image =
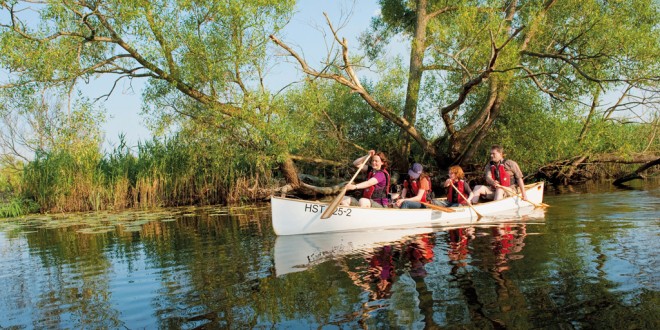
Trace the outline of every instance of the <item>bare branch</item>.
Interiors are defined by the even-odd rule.
[[[628,85],[628,86],[614,105],[605,110],[605,111],[603,119],[607,120],[608,119],[609,119],[612,114],[621,104],[628,94],[628,93],[633,87],[632,83]]]
[[[422,136],[416,129],[413,124],[398,115],[390,109],[384,106],[375,100],[372,95],[364,89],[350,64],[348,54],[348,47],[345,39],[339,39],[326,14],[327,19],[336,41],[342,46],[342,52],[344,64],[341,68],[348,74],[348,78],[338,74],[331,74],[320,72],[310,67],[306,61],[295,51],[272,34],[270,39],[290,54],[288,55],[294,57],[299,64],[304,73],[314,77],[332,79],[349,88],[360,95],[373,109],[396,125],[400,127],[408,134],[419,143],[422,148],[433,156],[436,152],[431,143]]]
[[[646,80],[655,81],[660,80],[660,76],[656,77],[642,77],[634,79],[605,79],[594,77],[585,72],[577,63],[567,56],[559,54],[549,53],[542,53],[527,51],[522,51],[521,54],[540,58],[547,58],[558,59],[570,65],[583,77],[588,80],[596,83],[602,86],[601,88],[605,89],[602,83],[607,82],[622,82],[633,83]]]
[[[461,87],[458,98],[450,104],[440,109],[440,112],[444,119],[452,110],[454,110],[464,103],[468,95],[473,88],[478,85],[491,74],[494,70],[499,53],[524,27],[520,27],[499,47],[496,46],[491,33],[491,56],[488,62],[487,68],[476,77],[472,79],[463,85]],[[446,124],[449,121],[445,121]]]
[[[458,7],[454,6],[449,6],[442,8],[428,14],[426,17],[428,20],[432,19],[437,16],[449,11],[453,11],[458,9]]]
[[[536,76],[540,74],[534,74],[531,70],[526,67],[522,66],[516,67],[523,70],[529,74],[526,77],[533,79],[532,80],[538,88],[538,89],[547,94],[554,99],[558,100],[559,101],[564,101],[562,97],[559,96],[554,92],[544,87],[541,83],[536,77]]]

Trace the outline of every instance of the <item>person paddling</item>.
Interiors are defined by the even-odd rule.
[[[388,196],[390,183],[390,176],[386,169],[388,165],[388,160],[383,152],[377,152],[370,150],[368,155],[356,159],[353,163],[354,166],[358,167],[362,164],[366,157],[371,157],[371,165],[366,169],[367,175],[367,180],[356,184],[350,184],[346,186],[347,190],[363,190],[361,198],[358,200],[352,197],[345,197],[340,204],[344,206],[376,207],[380,208],[388,206],[389,202]]]
[[[471,204],[472,190],[467,182],[464,181],[464,172],[460,166],[451,166],[449,169],[449,178],[445,181],[444,186],[447,190],[447,198],[441,206],[446,206],[450,207],[461,206]]]
[[[485,199],[492,200],[499,200],[504,198],[506,189],[512,185],[513,180],[518,187],[523,200],[527,200],[527,198],[524,187],[523,175],[517,163],[509,159],[504,159],[505,155],[503,151],[503,147],[499,145],[492,145],[490,150],[491,162],[484,167],[484,174],[487,185],[479,185],[475,187],[472,199],[472,203],[477,203],[482,195]]]

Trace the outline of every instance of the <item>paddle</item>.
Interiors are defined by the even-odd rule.
[[[348,183],[344,187],[342,190],[329,205],[326,209],[321,216],[321,219],[326,219],[332,216],[341,201],[345,195],[347,190],[347,186],[351,184],[360,172],[365,164],[366,164],[371,156],[371,154],[367,155],[367,156],[359,167],[357,171]]]
[[[522,198],[522,195],[515,192],[513,189],[503,186],[500,185],[500,188],[512,195],[518,196]],[[538,207],[544,208],[549,207],[549,205],[544,203],[537,204],[528,200],[524,200],[526,201],[533,205],[533,206]]]
[[[483,217],[471,204],[468,200],[457,188],[453,183],[454,182],[450,182],[450,184],[459,195],[466,201],[468,206],[474,211],[477,216],[478,216],[477,221],[481,218]]]
[[[430,203],[426,203],[422,202],[421,204],[422,204],[431,209],[450,213],[455,212],[457,211],[453,209],[448,207],[444,207],[436,205]]]

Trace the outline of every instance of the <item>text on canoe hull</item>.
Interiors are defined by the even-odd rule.
[[[305,212],[316,213],[323,213],[327,205],[309,204],[305,204],[304,210]],[[348,208],[346,208],[338,207],[333,213],[333,215],[340,216],[345,216],[350,217],[351,215],[352,209]]]

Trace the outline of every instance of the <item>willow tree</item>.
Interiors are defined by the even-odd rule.
[[[472,158],[500,115],[503,108],[516,108],[509,97],[522,86],[550,104],[572,103],[578,106],[595,95],[614,91],[627,85],[623,97],[643,91],[658,94],[660,63],[656,60],[660,54],[659,39],[660,6],[653,0],[615,1],[579,0],[555,1],[508,0],[498,1],[380,0],[381,14],[373,20],[371,29],[364,39],[367,54],[374,58],[382,57],[384,46],[394,37],[407,39],[410,55],[405,103],[401,110],[386,106],[364,86],[359,76],[359,68],[368,64],[349,55],[349,45],[328,20],[328,25],[340,49],[336,61],[318,70],[284,41],[272,36],[273,40],[300,64],[302,71],[311,76],[333,80],[355,92],[378,114],[399,127],[401,136],[398,159],[406,161],[410,152],[410,141],[417,143],[422,152],[434,158],[439,165],[467,162]],[[420,130],[420,113],[441,118],[442,126],[436,132]],[[519,120],[526,120],[522,111]]]
[[[291,165],[288,154],[297,139],[286,139],[295,133],[283,119],[287,117],[281,108],[273,107],[272,96],[264,84],[264,73],[272,63],[267,55],[268,35],[278,31],[290,20],[295,0],[248,0],[244,1],[216,0],[202,1],[100,0],[27,1],[1,0],[0,5],[0,66],[9,73],[0,82],[0,88],[9,91],[24,89],[57,91],[64,97],[74,92],[79,85],[102,76],[111,76],[115,83],[105,92],[112,93],[117,85],[135,79],[147,79],[144,109],[155,117],[155,127],[164,128],[187,129],[192,134],[201,129],[222,136],[222,143],[234,144],[255,158],[270,157],[265,162]],[[298,178],[285,166],[292,182]]]

